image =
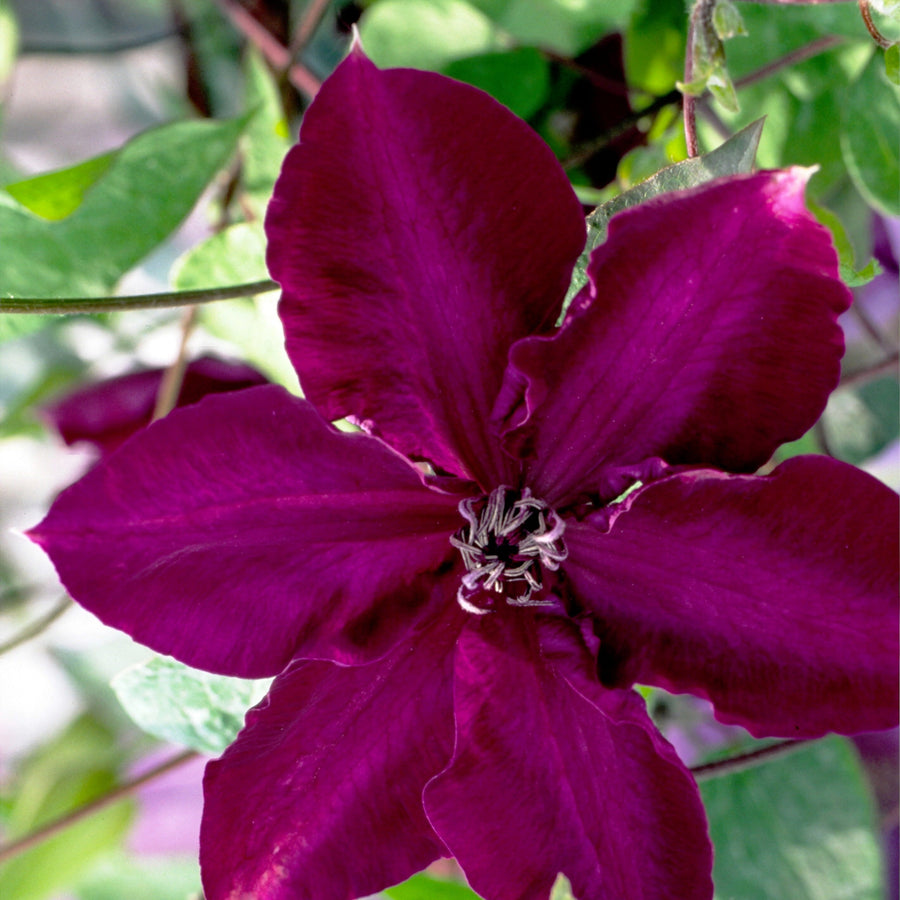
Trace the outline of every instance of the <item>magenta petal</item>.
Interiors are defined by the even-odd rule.
[[[220,760],[209,764],[205,780],[205,804],[201,838],[201,860],[206,900],[244,897],[256,900],[353,900],[407,878],[446,852],[424,815],[421,797],[425,782],[447,764],[453,746],[452,653],[462,614],[451,601],[442,617],[411,639],[402,641],[386,658],[366,666],[342,667],[323,662],[300,662],[276,679],[266,700],[248,715],[246,727]]]
[[[381,442],[364,434],[343,434],[324,422],[308,403],[273,385],[214,397],[172,414],[141,432],[59,496],[45,520],[30,535],[49,553],[67,590],[98,617],[157,650],[203,669],[251,677],[277,674],[295,654],[349,661],[378,655],[398,633],[409,627],[426,596],[430,576],[452,552],[447,536],[458,526],[457,498],[424,486],[419,471]]]
[[[564,567],[574,592],[594,615],[600,641],[601,675],[611,683],[642,682],[709,697],[722,721],[743,725],[756,735],[817,736],[827,731],[854,733],[897,725],[898,597],[898,498],[892,491],[859,470],[824,457],[799,457],[782,464],[770,477],[730,476],[698,470],[659,481],[632,494],[618,512],[599,513],[582,523],[570,522],[566,533],[569,555]]]
[[[481,91],[434,74],[409,70],[377,70],[357,48],[328,80],[304,117],[299,144],[288,155],[266,219],[269,270],[283,288],[281,311],[290,355],[306,394],[328,420],[347,415],[374,422],[378,432],[402,452],[430,459],[449,471],[474,477],[486,488],[509,479],[510,462],[484,426],[502,381],[511,342],[553,324],[586,235],[580,207],[551,151],[528,126]]]
[[[603,690],[590,673],[590,659],[576,630],[565,621],[532,616],[520,610],[499,612],[471,622],[458,643],[454,690],[457,726],[456,748],[450,765],[425,788],[425,808],[432,825],[463,868],[473,888],[487,900],[546,900],[557,873],[566,873],[579,900],[617,900],[621,898],[701,900],[712,896],[711,854],[702,807],[693,779],[649,721],[640,698],[629,692]]]
[[[608,241],[593,254],[589,268],[592,291],[581,295],[557,336],[525,339],[513,348],[501,409],[512,428],[530,412],[530,419],[507,439],[513,448],[536,455],[530,480],[538,495],[556,503],[592,486],[601,468],[659,456],[671,464],[701,464],[738,472],[753,472],[785,441],[799,437],[816,421],[838,379],[843,340],[836,318],[850,303],[850,293],[837,278],[837,261],[828,232],[815,222],[802,203],[807,170],[792,170],[724,180],[685,193],[668,195],[617,215],[611,223]],[[525,385],[524,407],[510,412],[510,392]]]
[[[100,381],[68,393],[42,408],[41,413],[69,445],[82,441],[92,443],[104,454],[115,449],[137,430],[146,426],[151,420],[160,386],[166,369],[150,369]],[[187,365],[176,406],[192,405],[208,394],[229,392],[267,383],[268,379],[251,366],[203,356]]]

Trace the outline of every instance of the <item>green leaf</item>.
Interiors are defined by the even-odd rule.
[[[440,71],[453,60],[502,49],[504,42],[493,22],[479,10],[463,0],[381,0],[366,10],[359,23],[360,35],[364,49],[371,59],[380,67],[408,67]]]
[[[848,233],[839,217],[829,209],[810,202],[809,207],[819,222],[825,225],[831,231],[835,247],[838,253],[840,277],[848,287],[856,287],[866,284],[882,272],[882,268],[875,258],[870,258],[864,266],[857,268],[855,264],[856,254]]]
[[[71,167],[42,174],[31,178],[6,185],[5,190],[23,206],[45,219],[52,221],[58,221],[68,216],[80,206],[87,192],[107,170],[117,155],[114,151],[84,161]]]
[[[748,33],[742,17],[736,6],[729,0],[718,0],[713,11],[713,25],[717,35],[722,41],[738,36],[744,36]]]
[[[9,808],[6,839],[15,839],[107,793],[118,783],[116,771],[121,760],[113,734],[89,716],[81,716],[61,734],[24,763],[16,777],[17,792]],[[69,827],[0,866],[0,896],[5,900],[42,900],[53,895],[83,874],[101,857],[120,844],[132,820],[134,803],[126,801],[114,805]]]
[[[839,273],[841,278],[848,287],[854,288],[867,284],[883,272],[881,265],[875,258],[871,258],[866,265],[858,269],[839,262]]]
[[[19,44],[19,31],[16,18],[9,0],[0,0],[0,87],[4,86],[12,71],[17,57]]]
[[[688,17],[685,12],[685,4],[679,0],[641,0],[637,5],[626,35],[624,53],[628,84],[652,95],[663,95],[672,89],[677,81],[682,79],[684,71],[686,32]]]
[[[200,896],[200,870],[196,859],[166,857],[163,864],[157,860],[147,862],[122,854],[105,859],[77,884],[74,890],[75,896],[81,900],[154,900],[185,900]]]
[[[848,172],[859,191],[884,215],[900,216],[900,155],[898,151],[898,135],[900,131],[900,90],[889,82],[877,53],[873,53],[870,62],[855,81],[848,86],[842,107],[841,132],[841,146]]]
[[[246,123],[246,117],[225,122],[193,121],[176,123],[144,132],[118,151],[106,171],[85,194],[79,206],[63,220],[48,222],[13,201],[0,202],[0,282],[4,296],[62,296],[103,294],[112,290],[119,278],[161,243],[185,218],[210,180],[227,162]]]
[[[277,298],[271,294],[265,297],[231,300],[226,302],[203,305],[199,313],[205,328],[213,334],[235,344],[246,361],[256,366],[273,380],[297,392],[299,388],[297,377],[284,348],[284,334],[276,310]],[[261,280],[267,277],[265,258],[266,241],[262,223],[239,223],[226,229],[187,251],[175,264],[172,274],[173,285],[179,290],[188,290],[200,286],[224,286]]]
[[[894,43],[890,47],[886,48],[884,57],[885,71],[886,76],[891,83],[895,85],[900,85],[900,43]]]
[[[557,878],[552,888],[549,900],[576,900],[573,893],[571,884],[569,880],[564,874],[560,873]]]
[[[392,900],[479,900],[479,896],[468,887],[458,883],[438,880],[423,874],[413,876],[401,884],[386,889],[382,892]]]
[[[854,465],[858,465],[876,455],[900,435],[900,386],[894,377],[886,376],[853,388],[846,386],[835,391],[829,399],[822,421],[830,449],[835,456]]]
[[[716,900],[758,900],[762,898],[790,898],[794,900],[878,900],[882,895],[878,839],[873,806],[861,768],[850,743],[832,736],[750,770],[704,781],[700,786],[715,850],[714,884]]]
[[[478,7],[518,44],[539,46],[569,57],[574,57],[597,41],[606,32],[625,29],[633,3],[629,0],[617,0],[613,2],[588,2],[568,0],[472,0],[472,5]]]
[[[113,679],[112,686],[122,705],[137,725],[154,736],[211,755],[220,755],[235,738],[243,723],[245,712],[261,699],[270,681],[252,681],[215,675],[190,668],[169,658],[157,657],[125,670]]]
[[[242,141],[242,184],[252,207],[260,219],[263,215],[285,156],[290,145],[290,136],[277,84],[261,56],[255,49],[249,48],[245,66],[245,106],[252,114]]]
[[[444,74],[476,86],[489,93],[519,116],[526,119],[538,111],[547,99],[550,85],[549,62],[539,50],[531,47],[522,47],[509,51],[484,54],[453,61],[444,68]]]
[[[586,270],[590,252],[605,241],[609,220],[617,213],[666,192],[693,187],[723,176],[745,173],[753,170],[755,155],[764,123],[760,120],[746,127],[710,153],[680,162],[661,170],[655,175],[597,208],[587,217],[588,235],[586,248],[576,264],[566,300],[566,305],[587,282]]]
[[[189,250],[176,261],[171,272],[171,281],[176,290],[189,290],[210,287],[219,287],[265,280],[268,276],[265,259],[266,241],[262,223],[239,223],[222,230]]]

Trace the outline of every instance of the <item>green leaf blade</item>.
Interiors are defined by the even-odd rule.
[[[588,235],[586,248],[576,264],[566,301],[566,306],[587,282],[586,270],[591,251],[605,242],[609,221],[615,214],[664,193],[691,188],[721,177],[752,172],[764,121],[760,120],[749,125],[711,152],[670,166],[632,188],[600,206],[587,217]]]
[[[232,743],[242,726],[245,712],[263,696],[268,683],[214,675],[190,668],[169,658],[159,657],[127,669],[113,679],[112,687],[126,711],[140,728],[161,739],[184,746],[209,755],[219,755]]]
[[[829,737],[756,768],[702,782],[701,789],[715,849],[714,883],[716,900],[757,900],[762,897],[789,898],[793,900],[880,900],[882,894],[878,840],[874,826],[874,809],[854,748],[843,738]]]

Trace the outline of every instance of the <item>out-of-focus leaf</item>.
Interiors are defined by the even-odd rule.
[[[441,881],[423,874],[419,874],[412,877],[401,884],[386,889],[382,892],[392,900],[479,900],[479,896],[465,885],[453,882]]]
[[[563,874],[559,874],[551,890],[550,900],[576,900],[573,893],[571,884],[568,878]]]
[[[112,687],[126,711],[142,729],[162,739],[211,755],[220,755],[234,739],[242,726],[245,712],[263,697],[270,681],[252,681],[215,675],[190,668],[169,658],[157,657],[149,661],[124,670],[113,679]]]
[[[762,898],[790,898],[794,900],[880,900],[882,893],[879,852],[873,803],[852,746],[845,740],[832,736],[750,770],[704,781],[701,788],[715,851],[714,883],[716,900],[758,900]]]
[[[19,33],[17,21],[9,0],[0,0],[0,88],[4,85],[11,73],[18,53]]]
[[[857,79],[849,86],[842,106],[841,145],[848,172],[859,191],[884,215],[900,216],[900,155],[898,151],[898,135],[900,131],[900,90],[888,80],[878,53],[873,53],[870,61]]]
[[[114,855],[100,863],[88,876],[80,881],[74,892],[78,900],[183,900],[200,895],[200,872],[197,860],[166,857],[163,865],[159,861],[143,862],[124,855]]]
[[[900,435],[900,387],[894,377],[880,378],[854,388],[844,387],[834,392],[829,399],[823,418],[823,425],[832,454],[845,461],[857,465],[875,455]]]
[[[122,634],[102,645],[93,647],[88,652],[62,647],[52,647],[50,653],[76,689],[92,717],[109,730],[120,736],[129,734],[130,761],[154,744],[148,739],[143,744],[133,740],[140,735],[131,719],[123,710],[110,686],[111,679],[125,667],[146,660],[147,650]]]
[[[479,10],[463,0],[381,0],[367,9],[360,20],[359,27],[362,44],[370,58],[381,67],[408,67],[440,71],[453,60],[501,49],[505,44],[495,24]]]
[[[245,67],[245,106],[252,114],[242,139],[242,183],[255,213],[261,219],[280,171],[282,162],[290,144],[288,127],[277,86],[265,63],[258,52],[251,48],[248,52]]]
[[[633,0],[617,0],[613,2],[575,2],[570,0],[471,0],[473,6],[477,6],[520,45],[536,45],[572,58],[593,44],[604,34],[614,30],[623,30],[628,21]]]
[[[815,429],[811,429],[798,439],[784,444],[777,450],[774,456],[774,462],[779,463],[794,456],[809,454],[817,454],[823,452],[816,434]]]
[[[23,206],[45,219],[52,221],[64,219],[80,206],[86,193],[107,170],[116,156],[115,151],[89,159],[70,167],[42,174],[31,178],[6,185],[5,190]]]
[[[900,43],[894,43],[885,50],[884,62],[886,78],[894,85],[900,85]]]
[[[205,328],[213,334],[235,344],[244,359],[258,368],[274,381],[296,391],[299,387],[296,375],[284,349],[284,335],[277,315],[275,294],[253,299],[238,299],[202,306],[199,316]],[[225,285],[261,280],[268,277],[265,264],[265,237],[261,223],[241,223],[229,227],[188,251],[175,265],[172,276],[174,287],[187,290],[197,287]]]
[[[105,794],[116,785],[120,755],[115,749],[115,736],[86,714],[76,720],[60,735],[24,763],[15,780],[17,791],[8,810],[8,839],[19,837]],[[0,896],[5,900],[43,900],[81,876],[100,858],[118,846],[125,835],[133,815],[133,802],[123,801],[81,821],[0,866]]]
[[[550,85],[549,63],[544,55],[534,48],[522,47],[509,51],[484,54],[453,61],[443,71],[449,76],[476,86],[489,93],[519,116],[527,119],[543,105],[547,98]]]
[[[567,304],[587,282],[586,269],[591,251],[605,241],[609,220],[617,213],[666,192],[694,187],[719,177],[749,172],[753,170],[756,151],[764,122],[758,121],[748,126],[710,153],[674,164],[660,171],[655,175],[594,210],[587,218],[588,234],[586,248],[576,264],[566,300]]]
[[[239,223],[223,230],[187,251],[174,265],[171,275],[173,286],[178,290],[189,290],[206,287],[219,287],[265,280],[268,276],[265,260],[266,241],[262,223]]]
[[[625,46],[625,68],[630,85],[654,95],[664,95],[683,77],[686,39],[687,17],[684,3],[679,0],[638,0],[626,35]]]
[[[246,123],[246,117],[224,122],[190,121],[165,126],[142,133],[118,151],[104,174],[96,181],[76,210],[60,221],[49,222],[10,202],[0,204],[0,314],[3,296],[57,296],[90,295],[110,291],[120,277],[163,241],[185,218],[210,180],[227,162]]]

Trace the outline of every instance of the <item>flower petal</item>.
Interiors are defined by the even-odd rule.
[[[744,725],[756,736],[814,737],[831,730],[846,733],[887,728],[897,724],[898,594],[898,497],[862,471],[824,457],[799,457],[784,463],[771,476],[727,476],[706,470],[675,475],[634,492],[619,508],[597,514],[582,523],[570,522],[566,534],[569,555],[564,570],[575,593],[595,617],[600,648],[600,676],[610,684],[646,683],[708,697],[722,721]]]
[[[514,427],[530,414],[530,419],[507,438],[512,449],[535,454],[530,481],[536,494],[555,504],[591,487],[604,466],[631,464],[656,455],[671,464],[702,464],[737,472],[753,472],[784,442],[799,437],[816,421],[838,379],[843,340],[836,318],[850,303],[850,294],[837,278],[837,260],[827,231],[815,222],[802,203],[807,171],[797,169],[724,180],[688,192],[668,195],[615,216],[606,243],[594,252],[588,271],[593,288],[578,299],[556,336],[525,339],[513,347],[503,402],[508,410],[510,391],[525,387],[523,404],[506,421]]]
[[[69,445],[82,441],[92,443],[103,453],[110,453],[135,432],[150,423],[159,389],[166,369],[151,369],[104,380],[72,391],[43,407],[41,413]],[[267,383],[268,379],[252,367],[211,357],[200,357],[187,366],[175,406],[192,405],[208,394],[229,392]]]
[[[656,900],[712,897],[711,854],[702,807],[693,779],[649,721],[640,699],[630,692],[603,690],[591,674],[591,661],[575,628],[563,620],[535,617],[520,610],[502,610],[469,623],[458,644],[454,691],[457,726],[456,748],[451,764],[425,788],[425,809],[435,829],[464,870],[473,888],[487,900],[546,900],[557,873],[566,873],[579,900],[611,900],[624,897]]]
[[[435,74],[410,70],[377,70],[357,47],[326,82],[304,118],[299,145],[289,152],[266,219],[269,270],[284,290],[280,310],[287,337],[287,347],[306,395],[329,420],[348,415],[374,422],[379,434],[405,454],[428,458],[449,471],[474,477],[486,488],[508,480],[511,464],[485,425],[500,386],[511,342],[553,324],[586,233],[580,207],[551,151],[528,126],[481,91]]]
[[[63,583],[75,599],[108,624],[121,628],[143,643],[199,668],[253,678],[277,674],[295,654],[347,661],[372,658],[412,624],[437,569],[453,552],[447,538],[459,523],[456,497],[425,487],[417,470],[383,443],[364,434],[342,434],[323,421],[311,405],[272,385],[205,399],[193,407],[176,411],[137,435],[58,497],[45,520],[30,535],[50,554]]]
[[[260,900],[353,900],[405,879],[446,852],[424,815],[421,797],[425,782],[447,764],[453,746],[452,653],[462,615],[450,595],[443,615],[422,632],[401,642],[388,656],[367,666],[343,667],[324,662],[300,662],[276,679],[266,701],[248,714],[246,727],[220,760],[209,764],[205,780],[205,803],[200,852],[207,900],[244,897]]]

